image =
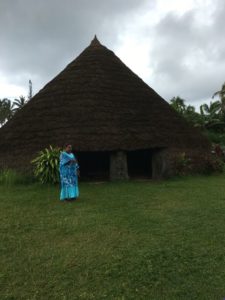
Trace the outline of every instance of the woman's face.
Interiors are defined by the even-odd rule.
[[[66,152],[70,153],[72,150],[72,146],[71,145],[67,145],[65,151],[66,149]]]

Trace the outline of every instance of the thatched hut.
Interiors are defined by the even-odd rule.
[[[101,44],[96,37],[83,52],[31,99],[27,105],[22,109],[4,126],[0,130],[0,167],[6,167],[20,169],[31,169],[30,161],[38,151],[50,145],[60,146],[67,142],[72,143],[81,165],[81,174],[95,178],[102,176],[114,179],[127,178],[134,175],[160,178],[172,174],[174,158],[179,153],[184,152],[193,157],[200,157],[209,150],[209,143],[197,130],[193,128],[171,108],[169,104],[127,67],[114,53]]]

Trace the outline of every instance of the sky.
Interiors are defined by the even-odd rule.
[[[197,106],[212,100],[212,95],[220,89],[225,80],[225,41],[224,37],[225,21],[225,0],[94,0],[0,0],[0,98],[17,98],[21,95],[28,96],[28,83],[31,78],[33,85],[33,94],[37,93],[42,87],[62,70],[86,48],[96,34],[101,43],[110,49],[130,68],[167,101],[175,96],[179,96],[186,100],[188,104]]]

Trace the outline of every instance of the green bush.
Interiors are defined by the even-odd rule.
[[[191,172],[191,162],[192,162],[190,158],[188,157],[187,156],[185,152],[178,154],[175,161],[175,169],[176,175],[180,176],[185,175]]]
[[[35,179],[31,176],[20,173],[17,171],[10,169],[2,169],[4,170],[0,170],[0,184],[3,185],[7,185],[24,184],[28,184],[33,182],[34,180]]]
[[[209,175],[215,173],[221,173],[225,171],[225,164],[222,158],[218,157],[219,156],[208,154],[210,155],[203,155],[202,157],[196,156],[191,157],[191,158],[187,156],[185,152],[183,152],[176,156],[175,163],[175,171],[176,175],[181,176],[187,175],[190,174],[202,174]]]
[[[225,167],[224,161],[220,158],[216,156],[211,156],[203,158],[203,170],[202,170],[204,174],[220,173],[224,172],[224,165]]]
[[[33,160],[31,162],[34,166],[34,174],[37,179],[43,184],[50,183],[50,184],[54,184],[59,182],[59,164],[60,148],[56,147],[57,148],[53,148],[50,144],[49,148],[46,148],[38,153],[38,156]]]
[[[225,133],[219,133],[212,131],[205,131],[204,133],[212,143],[223,145],[225,145]]]

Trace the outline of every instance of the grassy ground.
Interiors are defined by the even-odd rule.
[[[142,182],[91,184],[85,183],[80,185],[81,197],[77,202],[65,204],[58,202],[58,187],[43,187],[36,184],[25,186],[0,186],[0,300],[39,299],[67,300],[78,299],[172,299],[225,299],[225,175],[220,176],[187,178],[160,183]]]

